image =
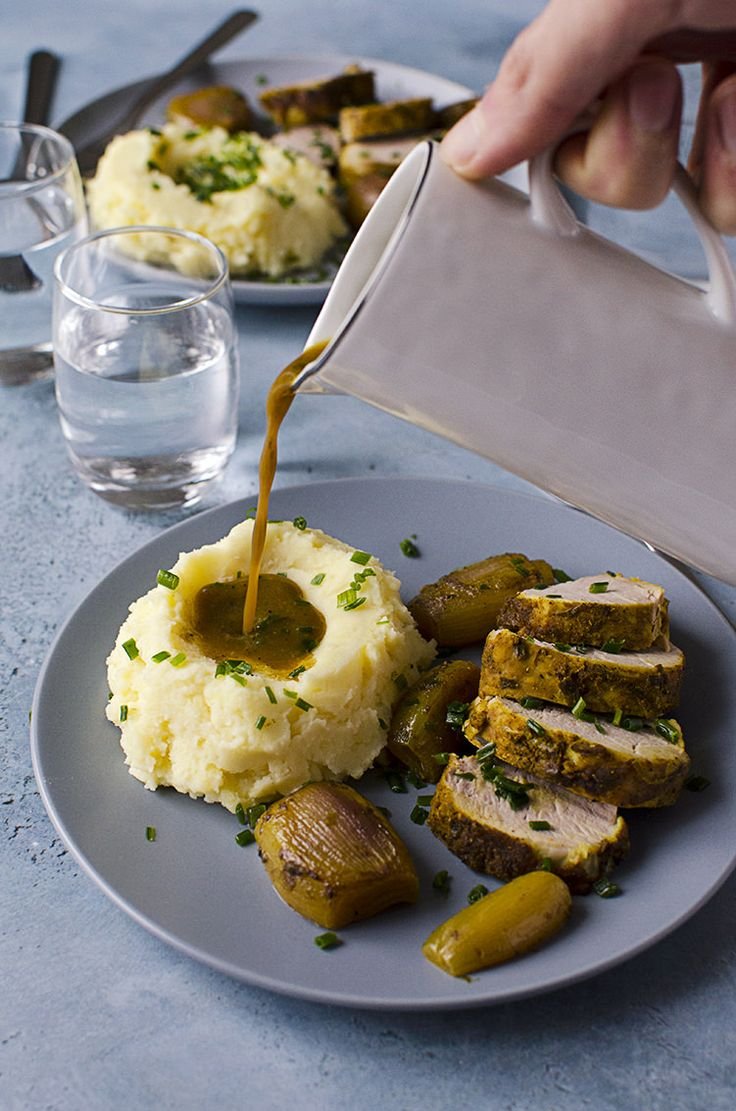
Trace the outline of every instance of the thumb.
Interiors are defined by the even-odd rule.
[[[667,5],[641,3],[637,0],[551,0],[539,16],[522,31],[505,55],[496,78],[474,109],[450,130],[440,146],[443,159],[463,177],[479,178],[499,173],[542,150],[562,137],[579,113],[585,110],[609,83],[629,66],[650,39],[668,30],[662,14]]]

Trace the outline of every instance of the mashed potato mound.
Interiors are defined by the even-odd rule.
[[[329,173],[298,152],[283,148],[253,133],[230,135],[222,128],[192,130],[191,125],[170,123],[160,131],[138,130],[113,138],[98,165],[96,176],[88,185],[87,194],[92,223],[97,229],[136,225],[159,225],[197,232],[216,243],[226,254],[232,275],[266,275],[277,278],[294,269],[314,266],[347,230],[335,199],[335,184]],[[182,247],[184,258],[171,260],[186,273],[186,245]]]
[[[336,601],[365,567],[351,559],[354,549],[318,530],[299,529],[289,522],[270,522],[262,569],[264,573],[285,572],[326,619],[326,635],[313,652],[313,665],[293,680],[248,674],[243,685],[228,674],[215,675],[216,661],[203,654],[191,637],[194,596],[205,584],[234,578],[248,570],[253,522],[245,521],[219,542],[180,556],[173,569],[180,581],[173,591],[159,584],[132,605],[107,662],[110,696],[106,716],[122,730],[121,742],[130,772],[152,790],[162,784],[228,808],[289,793],[308,781],[357,777],[367,770],[384,746],[386,725],[406,682],[411,683],[434,656],[434,647],[422,639],[400,597],[398,579],[373,558],[365,565],[376,573],[362,582],[358,593],[366,602],[347,611]],[[166,651],[171,655],[157,663],[154,657]]]

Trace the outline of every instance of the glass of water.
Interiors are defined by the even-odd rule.
[[[86,214],[82,185],[72,146],[66,138],[42,125],[1,123],[0,128],[0,385],[14,385],[51,375],[53,371],[51,332],[53,264],[61,250],[86,232]]]
[[[56,262],[53,326],[57,400],[62,429],[74,467],[84,482],[101,497],[129,508],[160,508],[194,503],[225,468],[236,441],[239,376],[231,290],[226,260],[217,246],[195,233],[156,227],[130,227],[102,231],[77,242],[60,255]]]

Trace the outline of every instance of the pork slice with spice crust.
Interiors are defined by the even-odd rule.
[[[652,723],[621,718],[620,724],[600,719],[584,710],[573,713],[550,705],[528,708],[513,700],[495,696],[475,699],[464,727],[465,736],[475,745],[493,744],[500,758],[525,771],[532,772],[587,798],[623,807],[660,807],[674,803],[686,779],[690,764],[679,725],[672,718],[658,719]]]
[[[548,642],[560,642],[598,647],[614,641],[625,651],[647,650],[656,645],[668,643],[668,607],[663,587],[645,581],[605,572],[598,575],[588,576],[542,588],[524,590],[509,600],[499,615],[499,625]]]
[[[626,823],[611,805],[593,802],[494,759],[451,756],[432,800],[428,822],[431,831],[470,868],[506,881],[544,866],[562,878],[574,893],[585,894],[628,852],[629,841]]]
[[[684,666],[684,655],[675,645],[638,652],[622,652],[620,642],[610,639],[602,649],[566,643],[553,644],[506,629],[497,629],[488,634],[483,653],[479,693],[483,696],[501,695],[520,701],[523,697],[533,697],[571,708],[582,698],[589,710],[601,713],[613,713],[617,711],[646,718],[657,718],[671,713],[677,707]]]

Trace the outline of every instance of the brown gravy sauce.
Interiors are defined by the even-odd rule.
[[[278,432],[294,398],[293,384],[300,372],[328,346],[326,341],[311,346],[282,370],[271,385],[266,402],[266,432],[259,464],[259,494],[252,536],[249,575],[232,580],[209,583],[200,589],[194,600],[193,637],[209,657],[233,663],[244,661],[262,671],[279,676],[288,675],[296,669],[310,665],[312,652],[323,638],[326,628],[325,616],[305,599],[299,586],[282,574],[260,574],[267,531],[270,494],[276,471]]]
[[[282,677],[311,664],[311,654],[322,639],[326,630],[325,617],[304,596],[299,586],[283,574],[263,574],[261,578],[256,617],[252,630],[248,633],[242,631],[242,617],[248,581],[247,577],[209,583],[200,589],[195,597],[193,620],[195,638],[200,648],[211,658],[232,662],[244,661],[260,672]]]
[[[266,432],[259,464],[259,491],[256,516],[253,529],[248,584],[242,618],[242,632],[248,635],[254,627],[260,586],[259,580],[267,529],[270,494],[276,472],[278,432],[294,398],[293,383],[304,368],[321,354],[329,341],[324,341],[312,345],[282,370],[271,385],[266,401]]]

